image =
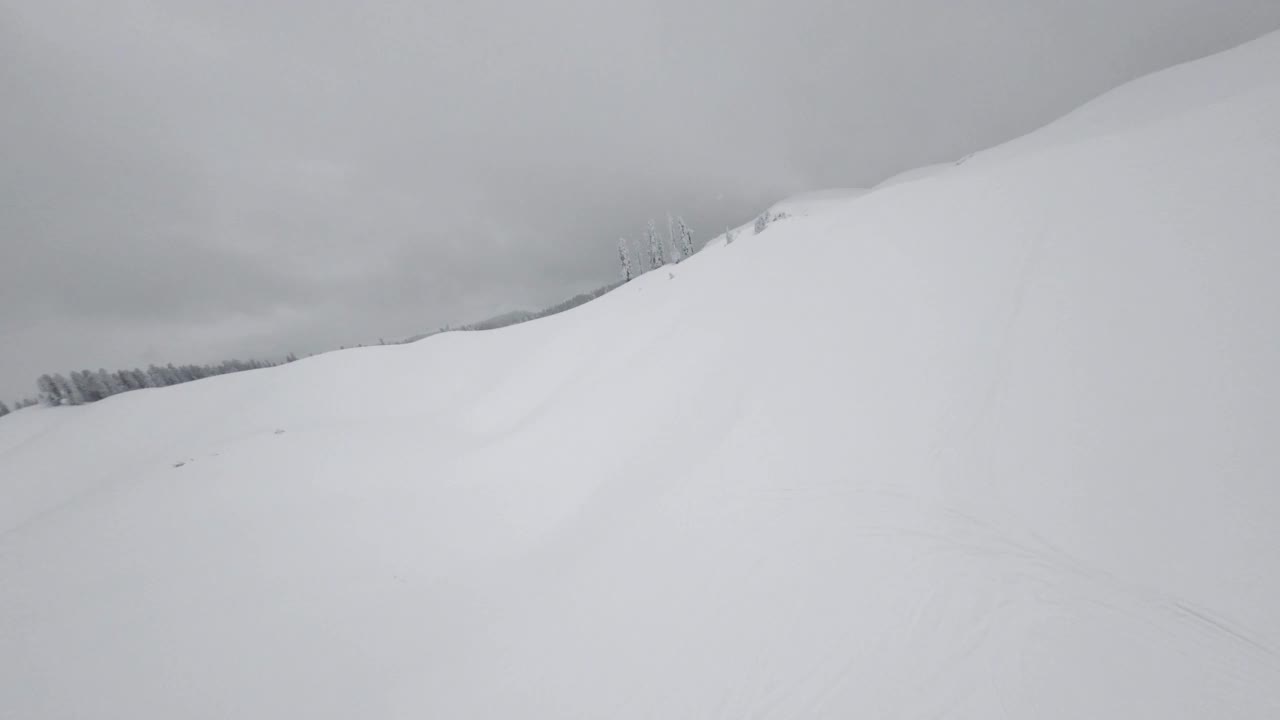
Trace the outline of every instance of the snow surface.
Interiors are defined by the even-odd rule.
[[[119,395],[88,407],[25,410],[0,419],[0,717],[7,718],[1118,718],[1280,718],[1280,201],[1280,34],[1238,50],[1135,82],[1038,133],[934,175],[830,203],[703,253],[565,314],[492,332],[440,334],[413,345],[344,350],[281,367]]]

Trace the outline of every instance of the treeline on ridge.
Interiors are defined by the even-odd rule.
[[[73,371],[68,376],[60,373],[41,375],[37,380],[38,401],[48,406],[77,405],[94,402],[121,393],[140,389],[166,387],[214,376],[275,366],[280,363],[257,360],[229,360],[217,364],[195,365],[151,365],[145,370],[136,368],[110,371],[104,369]],[[30,399],[18,403],[19,408],[36,403]],[[291,362],[297,359],[291,353],[284,362]]]

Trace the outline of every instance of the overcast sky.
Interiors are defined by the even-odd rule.
[[[0,400],[31,394],[41,372],[309,352],[416,333],[517,308],[537,308],[614,279],[616,238],[638,236],[647,218],[683,213],[703,239],[792,192],[830,186],[865,186],[903,169],[956,157],[1026,132],[1130,77],[1235,45],[1280,27],[1277,0],[846,0],[840,1],[676,0],[364,0],[116,1],[0,0]]]

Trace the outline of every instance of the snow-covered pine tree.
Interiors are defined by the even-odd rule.
[[[56,406],[61,404],[61,394],[60,390],[54,382],[52,377],[47,374],[43,374],[37,380],[37,386],[39,401],[48,406]]]
[[[85,377],[84,373],[80,371],[70,371],[68,381],[70,385],[79,395],[83,399],[88,399],[91,401],[95,398],[91,379]]]
[[[680,250],[684,258],[690,258],[694,252],[693,245],[693,236],[691,228],[685,222],[682,217],[676,217],[676,226],[680,246]]]
[[[163,369],[154,364],[150,364],[146,372],[148,377],[150,387],[157,388],[168,386]]]
[[[103,398],[123,392],[127,389],[116,376],[107,372],[104,368],[100,368],[96,373],[99,386],[102,388],[102,396]]]
[[[668,240],[669,256],[672,262],[678,263],[684,259],[681,253],[681,246],[679,242],[678,233],[675,221],[672,215],[668,212]]]
[[[78,389],[83,402],[95,402],[104,398],[110,394],[100,375],[90,370],[83,370],[79,374],[71,373],[71,385]]]
[[[120,392],[127,392],[141,387],[136,384],[131,370],[119,370],[111,373],[114,384],[118,387]]]
[[[53,382],[58,388],[64,403],[71,405],[80,405],[84,403],[84,397],[78,388],[70,383],[66,377],[60,374],[53,375]]]
[[[189,382],[192,378],[182,370],[176,367],[172,363],[168,363],[165,367],[166,376],[170,378],[169,384],[174,385]]]
[[[767,210],[755,219],[754,230],[755,234],[759,234],[766,228],[770,220],[768,211]]]
[[[10,413],[10,410],[3,401],[0,401],[0,418]]]
[[[651,270],[660,268],[666,264],[664,251],[661,239],[658,234],[654,220],[650,219],[648,225],[646,236],[649,246],[649,258]]]
[[[631,262],[629,246],[625,238],[620,238],[618,244],[618,249],[621,268],[621,273],[624,282],[630,281],[634,276],[633,270]]]
[[[735,238],[732,229],[726,227],[725,237],[725,241],[726,245],[734,243]]]

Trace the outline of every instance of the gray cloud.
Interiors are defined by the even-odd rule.
[[[1272,0],[937,0],[644,2],[328,0],[249,2],[0,0],[0,398],[22,395],[38,372],[312,350],[415,333],[509,309],[547,304],[613,278],[613,244],[619,235],[637,236],[646,218],[681,212],[703,235],[746,218],[784,194],[817,187],[867,185],[902,169],[955,157],[1030,130],[1107,88],[1148,71],[1221,49],[1280,27],[1280,6]]]

